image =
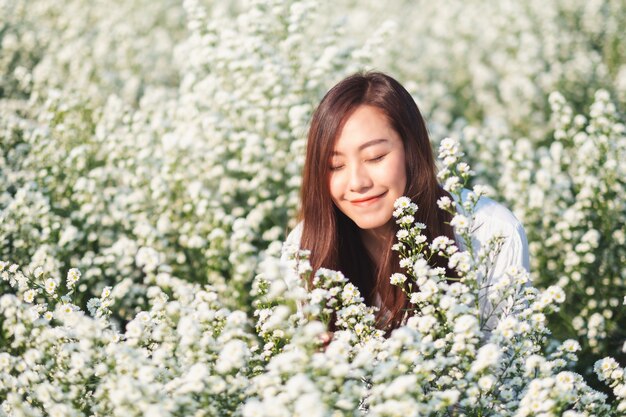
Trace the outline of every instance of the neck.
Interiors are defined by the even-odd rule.
[[[394,232],[392,222],[375,229],[360,229],[360,235],[363,243],[370,257],[376,266],[378,268],[383,257],[383,252],[386,243],[389,238],[389,234]]]

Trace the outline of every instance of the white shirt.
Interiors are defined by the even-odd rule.
[[[489,290],[506,272],[509,267],[516,266],[530,272],[530,264],[527,238],[523,226],[507,208],[491,199],[486,197],[480,197],[474,209],[474,221],[472,235],[472,249],[476,254],[494,235],[500,235],[505,238],[500,251],[484,281],[480,283],[479,304],[481,316],[488,318],[483,329],[489,331],[495,328],[502,311],[503,305],[494,306],[488,301],[487,296]],[[455,232],[455,240],[461,245],[460,249],[464,249],[461,237]],[[469,190],[464,189],[461,194],[462,201],[466,201]],[[457,210],[459,210],[459,204],[457,200]]]
[[[502,235],[504,240],[501,250],[494,262],[487,277],[488,282],[482,282],[479,297],[480,312],[483,317],[489,317],[485,326],[485,330],[492,330],[498,322],[500,306],[494,309],[487,299],[487,290],[502,277],[510,266],[517,266],[529,271],[530,267],[528,245],[527,239],[522,225],[507,208],[491,199],[486,197],[481,197],[474,208],[474,222],[472,234],[472,249],[476,254],[494,235]],[[288,236],[283,247],[283,260],[289,246],[299,247],[302,234],[303,225],[301,221],[291,232]],[[469,190],[463,190],[461,197],[462,201],[466,200]],[[455,232],[455,239],[463,247],[462,238]]]

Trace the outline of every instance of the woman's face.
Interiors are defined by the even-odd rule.
[[[333,202],[344,214],[356,223],[359,228],[374,231],[389,224],[391,219],[395,200],[405,193],[406,180],[404,146],[399,134],[393,129],[384,113],[376,107],[361,105],[347,119],[336,142],[330,162],[330,191]]]

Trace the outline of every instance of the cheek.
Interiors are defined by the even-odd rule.
[[[397,174],[398,178],[399,188],[400,193],[404,194],[406,189],[407,182],[406,177],[406,171],[403,165]]]
[[[329,190],[332,200],[334,201],[338,200],[342,193],[342,183],[341,176],[337,173],[330,173],[329,176]]]
[[[406,187],[407,181],[405,163],[404,158],[396,158],[392,163],[392,165],[388,171],[390,175],[389,176],[390,185],[392,185],[399,193],[404,194]]]

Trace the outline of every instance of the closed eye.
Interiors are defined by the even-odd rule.
[[[338,165],[336,166],[332,166],[330,167],[330,171],[338,171],[344,167],[344,165]]]
[[[374,158],[369,159],[368,161],[371,162],[377,162],[382,161],[387,154],[383,154]]]

